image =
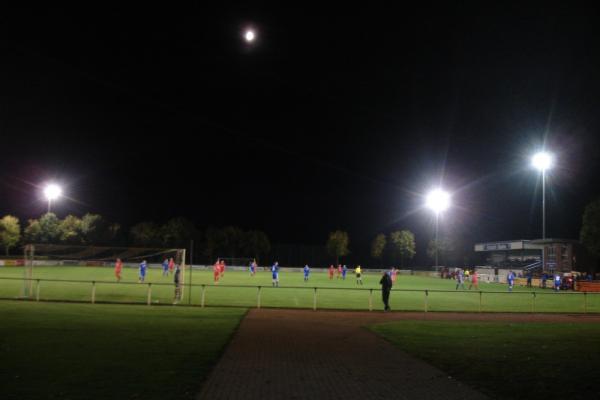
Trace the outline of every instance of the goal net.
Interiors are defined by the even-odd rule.
[[[26,244],[24,248],[24,280],[23,297],[31,297],[33,293],[34,270],[36,266],[71,266],[94,267],[114,267],[116,260],[120,259],[124,267],[137,267],[144,259],[150,267],[159,267],[164,261],[173,259],[173,270],[179,265],[180,271],[179,277],[180,297],[183,293],[186,249],[180,249],[121,247],[64,245],[41,244]]]

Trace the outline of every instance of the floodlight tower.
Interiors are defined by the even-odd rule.
[[[553,167],[553,154],[543,151],[541,151],[533,155],[531,162],[534,167],[539,170],[542,174],[542,235],[542,239],[546,239],[546,222],[545,211],[546,207],[545,196],[545,181],[546,171]]]
[[[52,183],[51,184],[47,184],[45,188],[44,189],[44,194],[46,198],[48,201],[48,213],[51,212],[51,207],[52,201],[58,198],[62,195],[62,191],[61,187],[56,184]]]
[[[425,206],[435,213],[435,262],[436,266],[438,266],[438,248],[439,244],[438,239],[439,215],[450,207],[450,194],[442,189],[438,188],[430,191],[426,198]]]

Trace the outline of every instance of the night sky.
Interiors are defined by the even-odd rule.
[[[264,230],[275,243],[323,244],[332,229],[348,230],[352,246],[366,246],[377,233],[406,228],[416,232],[418,252],[433,235],[432,214],[422,208],[424,194],[439,183],[453,194],[453,206],[440,221],[441,231],[471,241],[539,238],[541,234],[541,191],[539,175],[530,165],[531,154],[544,146],[555,153],[557,164],[547,177],[548,237],[577,238],[584,205],[600,194],[595,178],[600,170],[598,153],[600,121],[600,45],[597,15],[591,10],[547,10],[553,15],[517,14],[515,10],[498,10],[498,14],[474,15],[458,8],[439,15],[402,10],[333,8],[257,8],[247,7],[146,9],[19,10],[2,15],[0,79],[0,215],[13,214],[25,219],[41,215],[47,206],[36,186],[50,179],[63,183],[68,197],[54,207],[59,216],[94,212],[127,226],[143,220],[162,222],[177,216],[187,216],[200,227],[231,225]],[[242,38],[245,27],[255,27],[258,39],[250,46]]]

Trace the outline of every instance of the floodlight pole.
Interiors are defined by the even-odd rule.
[[[435,267],[439,266],[438,260],[439,244],[438,236],[439,226],[439,212],[436,212],[435,227]]]
[[[546,239],[546,212],[545,191],[545,169],[543,169],[542,172],[542,193],[543,191],[542,200],[542,206],[543,222],[542,220],[543,226],[542,239]]]
[[[192,279],[193,259],[194,240],[191,240],[190,247],[190,255],[189,282],[190,288],[188,298],[188,305],[191,305],[192,285]]]

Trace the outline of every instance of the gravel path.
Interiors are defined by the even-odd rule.
[[[600,316],[529,314],[404,313],[313,311],[305,310],[253,309],[246,316],[224,354],[204,385],[198,399],[345,399],[485,399],[483,394],[449,377],[434,367],[403,352],[363,327],[373,323],[405,319],[420,320],[526,321],[545,322],[600,322]]]

